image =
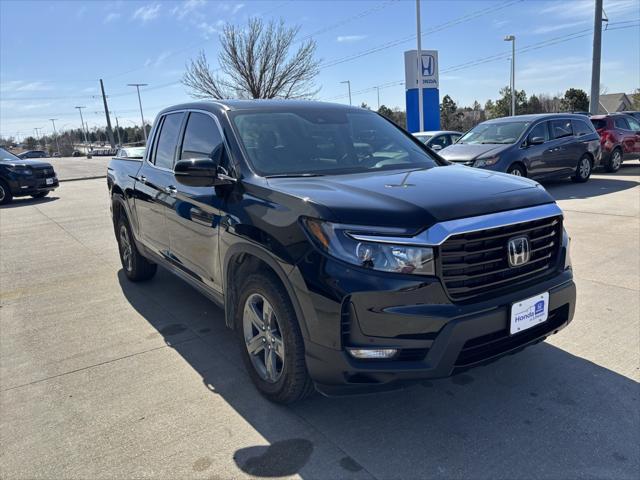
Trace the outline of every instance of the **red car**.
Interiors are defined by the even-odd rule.
[[[640,158],[640,121],[630,115],[622,114],[610,114],[608,115],[595,115],[590,117],[592,123],[596,130],[600,136],[602,155],[602,163],[609,172],[614,172],[618,170],[624,160],[636,158]]]

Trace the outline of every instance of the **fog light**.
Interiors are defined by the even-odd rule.
[[[397,349],[391,348],[372,349],[364,348],[350,348],[346,350],[355,358],[362,359],[380,359],[391,358],[397,353]]]

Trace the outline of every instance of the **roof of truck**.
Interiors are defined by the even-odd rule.
[[[216,100],[192,102],[176,105],[167,108],[162,112],[167,111],[185,109],[198,109],[215,111],[220,109],[232,111],[247,110],[258,110],[263,109],[267,110],[280,109],[290,110],[301,109],[325,109],[328,107],[347,110],[361,110],[361,108],[342,104],[305,100],[275,99],[256,99],[238,100],[234,99],[232,100]]]

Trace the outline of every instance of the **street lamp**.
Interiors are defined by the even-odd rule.
[[[136,87],[139,102],[139,106],[141,115],[142,122],[142,126],[144,137],[145,143],[146,145],[147,139],[147,135],[146,131],[145,124],[142,107],[141,103],[140,92],[139,88],[142,86],[146,86],[149,84],[127,84],[127,86],[132,86]]]
[[[342,84],[347,84],[348,86],[349,104],[352,105],[351,90],[350,85],[350,81],[348,80],[344,81],[339,82]]]
[[[55,137],[57,153],[60,155],[60,151],[58,137],[56,130],[55,124],[55,120],[58,120],[56,119],[48,119],[52,122],[53,126],[54,136]]]
[[[511,70],[510,88],[511,90],[511,115],[515,117],[515,41],[516,39],[514,35],[508,35],[504,37],[504,41],[508,41],[512,42],[512,47]]]

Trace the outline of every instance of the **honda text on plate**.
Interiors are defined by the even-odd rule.
[[[159,264],[194,286],[225,309],[226,325],[236,331],[245,365],[258,390],[274,401],[285,403],[297,401],[316,389],[329,395],[383,388],[410,380],[447,376],[541,341],[565,327],[573,317],[576,294],[569,255],[569,238],[563,227],[563,214],[549,194],[536,181],[447,163],[409,134],[374,112],[352,107],[304,101],[221,101],[184,104],[163,110],[155,121],[144,159],[113,159],[108,170],[108,185],[112,200],[113,222],[124,272],[131,281],[150,280]]]

